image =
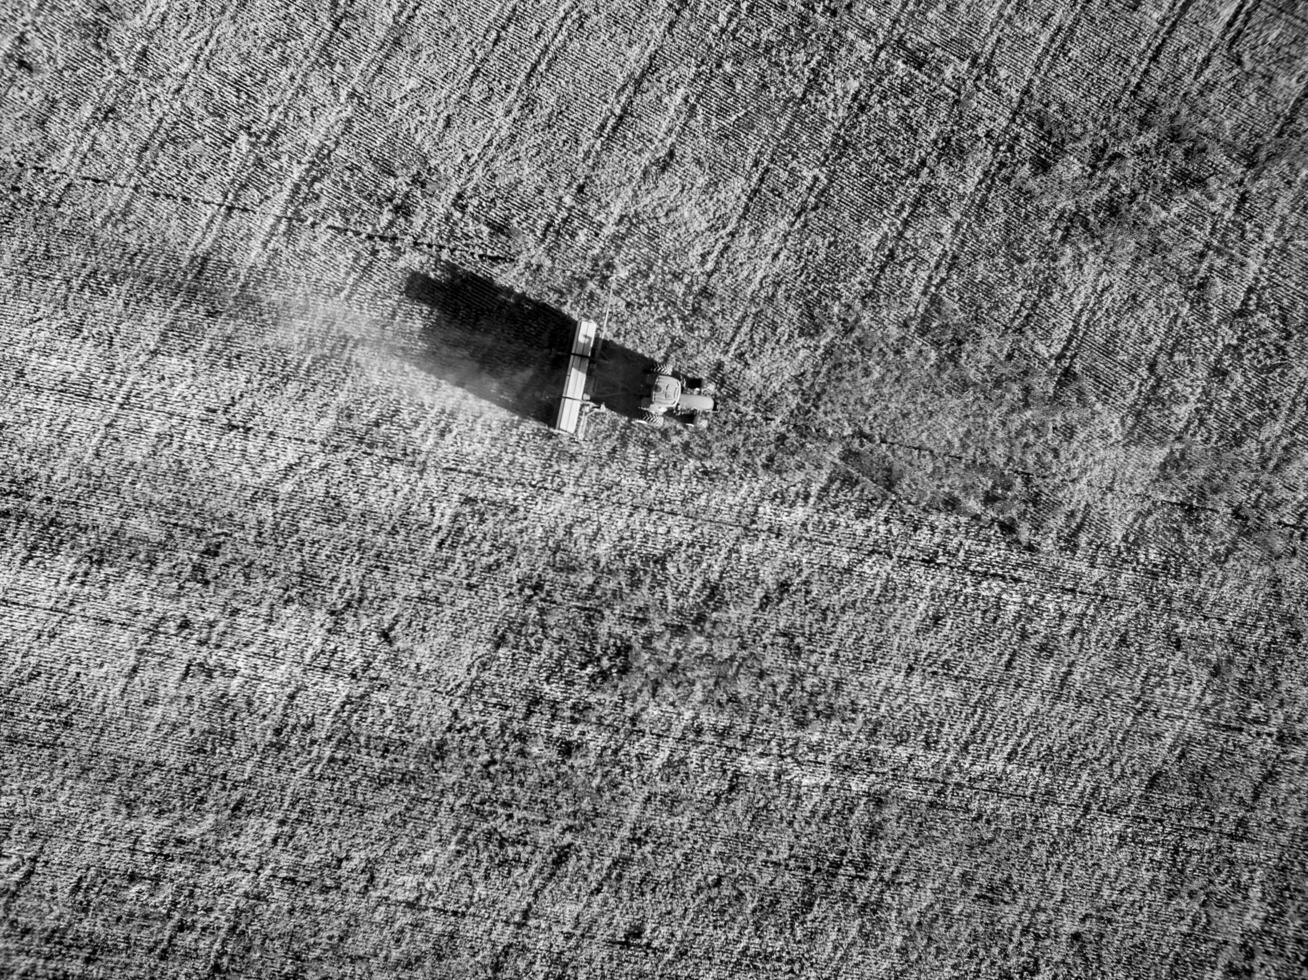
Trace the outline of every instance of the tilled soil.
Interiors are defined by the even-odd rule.
[[[0,19],[0,300],[0,651],[0,973],[36,977],[1298,977],[1305,959],[1305,750],[1305,91],[1308,21],[1294,6],[1265,3],[502,3],[30,5]],[[617,395],[578,444],[547,428],[560,339],[579,316],[605,320],[611,358],[634,375],[663,360],[717,381],[722,409],[706,434],[642,429]]]

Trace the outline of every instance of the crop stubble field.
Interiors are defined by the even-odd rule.
[[[38,1],[0,17],[3,520],[0,801],[0,967],[16,976],[1294,977],[1305,962],[1305,768],[1305,97],[1308,19],[1290,3],[867,3],[69,4]],[[720,420],[701,438],[652,432],[600,415],[586,444],[563,442],[513,408],[538,349],[495,323],[514,295],[594,317],[612,294],[611,335],[632,349],[710,370],[726,391]],[[445,283],[454,268],[496,284],[467,317],[406,288],[416,274]]]

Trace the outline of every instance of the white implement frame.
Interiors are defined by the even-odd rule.
[[[591,320],[580,320],[577,325],[569,360],[563,391],[555,421],[554,429],[565,434],[578,435],[589,400],[586,388],[598,332],[598,324]]]

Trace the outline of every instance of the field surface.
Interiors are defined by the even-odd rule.
[[[1308,422],[1308,11],[1291,0],[902,0],[556,0],[397,1],[2,0],[0,40],[0,974],[17,977],[848,978],[1300,978],[1308,955]],[[704,434],[634,426],[618,392],[581,444],[548,432],[557,338],[607,308],[611,355],[630,373],[664,359],[717,380],[722,411]]]

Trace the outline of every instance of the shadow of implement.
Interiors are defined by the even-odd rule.
[[[410,359],[425,372],[524,418],[552,426],[560,398],[577,320],[560,310],[451,263],[444,263],[431,275],[414,272],[405,279],[404,297],[433,311],[423,329],[423,349]],[[592,400],[617,414],[633,419],[640,417],[639,403],[645,386],[644,375],[656,366],[656,360],[602,336],[589,387]]]

